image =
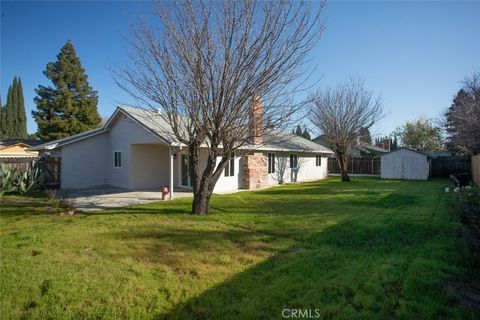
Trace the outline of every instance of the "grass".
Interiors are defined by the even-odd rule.
[[[56,209],[43,198],[3,197],[1,207],[1,254],[0,307],[3,319],[16,318],[42,319],[53,318],[160,319],[164,318],[183,319],[280,319],[284,308],[317,309],[321,318],[359,319],[412,318],[476,318],[477,314],[455,307],[455,298],[446,294],[442,288],[448,279],[460,279],[465,276],[464,245],[458,234],[460,224],[452,209],[453,196],[442,192],[447,180],[422,182],[390,181],[368,178],[356,178],[350,183],[342,183],[336,179],[271,188],[262,191],[213,196],[210,216],[201,217],[188,215],[191,199],[179,199],[174,201],[68,216],[53,215]]]

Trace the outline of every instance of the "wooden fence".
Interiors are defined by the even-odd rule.
[[[434,177],[447,177],[451,174],[456,173],[466,173],[470,172],[471,168],[471,158],[468,156],[443,156],[437,157],[432,159],[431,176]]]
[[[13,167],[19,172],[24,172],[34,167],[38,159],[38,157],[2,157],[1,159],[0,157],[0,162],[12,167]]]
[[[46,156],[39,158],[35,157],[17,158],[0,158],[0,162],[7,164],[16,168],[16,170],[20,172],[24,172],[28,170],[36,167],[40,168],[45,179],[44,186],[50,188],[60,188],[61,158],[59,157],[52,157]]]
[[[348,160],[347,171],[350,174],[380,175],[381,169],[381,157],[376,157],[374,158],[351,158]],[[337,174],[341,173],[340,168],[336,159],[337,158],[328,158],[328,169],[329,173]]]
[[[480,155],[476,155],[471,158],[471,170],[472,178],[475,183],[480,186]]]

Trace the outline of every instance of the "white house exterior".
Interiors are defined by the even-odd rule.
[[[60,153],[62,158],[61,175],[61,189],[80,189],[108,185],[133,190],[150,189],[168,186],[170,190],[177,188],[191,188],[191,183],[188,172],[188,157],[186,148],[176,140],[165,121],[156,112],[130,107],[118,107],[114,113],[103,127],[67,138],[54,141],[31,148],[45,154],[52,153]],[[269,140],[266,136],[262,145],[246,147],[235,152],[233,160],[217,182],[214,192],[231,191],[246,188],[250,189],[282,183],[297,182],[327,178],[327,157],[333,151],[297,136],[283,133]],[[252,153],[259,157],[261,166],[260,171],[265,173],[263,180],[254,183],[245,181],[246,173],[254,170],[250,167]],[[206,148],[200,155],[200,164],[205,163],[207,152]]]
[[[381,157],[381,178],[386,179],[420,180],[428,180],[430,175],[430,160],[427,154],[417,151],[405,148],[400,148],[386,154]]]

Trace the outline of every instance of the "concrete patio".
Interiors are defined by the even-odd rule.
[[[106,186],[104,187],[76,190],[67,190],[62,192],[60,196],[66,195],[71,198],[76,209],[87,212],[110,208],[123,207],[153,202],[162,201],[162,194],[159,189],[139,190],[133,191],[115,187]],[[174,199],[188,197],[193,197],[191,190],[185,189],[179,189],[175,188],[173,193]]]

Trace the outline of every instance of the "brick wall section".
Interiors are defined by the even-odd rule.
[[[267,186],[267,174],[268,176],[267,167],[267,160],[266,156],[262,153],[258,152],[254,152],[244,156],[244,167],[243,184],[243,188],[251,190],[260,189]]]

